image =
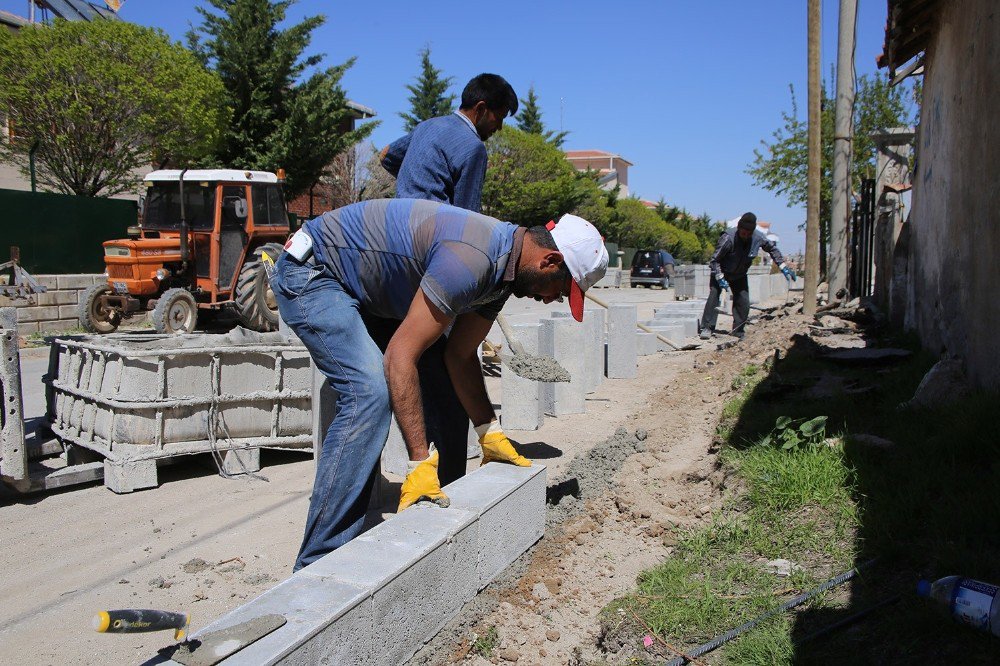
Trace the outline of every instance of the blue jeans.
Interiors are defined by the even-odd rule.
[[[276,264],[271,283],[281,316],[308,349],[316,365],[337,394],[336,413],[322,444],[303,540],[294,568],[300,569],[351,540],[361,532],[381,453],[388,436],[391,412],[390,399],[383,368],[383,352],[400,322],[367,316],[356,298],[348,293],[324,265],[303,263],[283,253]],[[439,477],[443,486],[463,475],[465,470],[468,418],[458,399],[443,362],[444,337],[425,352],[418,365],[428,440],[437,443],[441,458]]]

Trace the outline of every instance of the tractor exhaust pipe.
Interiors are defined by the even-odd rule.
[[[182,266],[182,273],[186,273],[189,260],[189,226],[186,217],[186,212],[184,192],[184,176],[188,168],[183,168],[180,173],[179,180],[180,210],[180,254]]]

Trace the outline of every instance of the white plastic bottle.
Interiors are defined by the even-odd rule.
[[[953,575],[941,578],[933,582],[922,580],[918,583],[917,590],[919,595],[930,598],[948,608],[954,618],[958,621],[984,631],[990,632],[1000,637],[1000,587],[968,578]]]

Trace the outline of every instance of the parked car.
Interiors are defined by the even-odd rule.
[[[639,250],[633,257],[631,271],[631,282],[633,286],[642,285],[648,287],[658,285],[665,289],[669,287],[674,274],[674,260],[671,254],[665,250],[659,249]]]

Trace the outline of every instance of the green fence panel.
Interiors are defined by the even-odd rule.
[[[623,268],[631,268],[633,259],[635,255],[638,252],[638,248],[630,247],[624,247],[620,249],[624,252],[623,259]]]
[[[0,189],[0,263],[7,260],[7,248],[14,245],[20,248],[21,264],[28,272],[36,274],[98,273],[105,271],[102,243],[107,240],[125,238],[127,227],[137,223],[137,205],[135,201],[95,198],[48,193],[37,193]]]

